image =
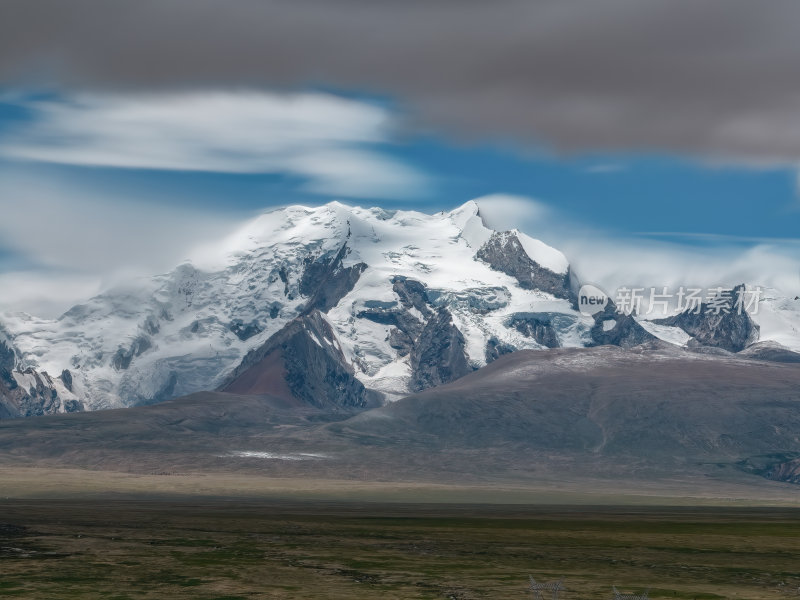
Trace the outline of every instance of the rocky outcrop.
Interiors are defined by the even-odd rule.
[[[346,361],[337,341],[336,335],[319,310],[315,310],[308,314],[298,317],[270,338],[259,348],[247,354],[240,365],[232,372],[220,390],[244,395],[258,395],[267,394],[300,401],[318,408],[334,410],[343,409],[363,409],[380,402],[377,393],[368,391],[354,375],[353,368]]]
[[[419,391],[453,381],[472,371],[466,357],[464,337],[454,324],[450,312],[445,308],[440,308],[428,321],[414,345],[410,355],[412,374],[411,390]]]
[[[391,303],[370,301],[365,302],[364,309],[355,314],[359,318],[364,318],[390,327],[388,340],[391,347],[398,351],[399,356],[409,356],[409,363],[412,371],[411,390],[418,391],[452,381],[473,370],[467,357],[463,335],[453,323],[452,315],[445,305],[435,307],[431,301],[431,294],[424,284],[414,279],[397,276],[392,279],[393,290],[400,301]]]
[[[435,307],[445,306],[452,312],[470,313],[477,315],[485,315],[508,306],[510,294],[507,288],[499,286],[468,288],[457,290],[427,290],[428,301]]]
[[[78,412],[84,410],[84,406],[72,393],[62,378],[55,380],[46,373],[40,373],[31,368],[20,371],[16,370],[15,352],[6,342],[0,342],[0,419],[34,416],[64,412]],[[70,388],[72,382],[69,378]]]
[[[16,383],[12,375],[12,372],[16,363],[16,357],[12,348],[4,342],[0,342],[0,382],[4,382],[8,386],[15,387]]]
[[[240,340],[245,341],[261,332],[263,329],[255,320],[249,323],[245,323],[240,319],[235,319],[229,324],[229,328]]]
[[[286,297],[290,296],[290,292],[288,276],[288,272],[285,266],[281,266],[278,270],[278,275],[280,279],[284,286],[283,292]]]
[[[610,301],[604,310],[594,315],[594,325],[590,331],[592,345],[613,345],[628,348],[657,340],[657,338],[645,330],[636,320],[633,315],[618,312],[614,303]]]
[[[71,392],[73,391],[73,380],[71,372],[67,369],[64,369],[61,374],[60,378],[64,385],[67,390]]]
[[[496,360],[501,356],[514,352],[516,349],[512,346],[504,342],[493,336],[487,341],[485,352],[485,358],[487,365],[495,360]]]
[[[379,324],[391,326],[389,333],[389,343],[391,347],[398,351],[399,356],[406,356],[411,352],[426,323],[417,316],[418,314],[424,318],[432,313],[431,309],[427,304],[424,287],[418,281],[396,278],[393,285],[401,301],[389,303],[367,301],[363,310],[356,313],[357,318],[364,318]],[[416,308],[416,315],[410,310]]]
[[[523,289],[537,289],[554,295],[559,298],[572,299],[573,295],[571,291],[569,270],[566,274],[556,273],[540,265],[528,256],[517,236],[514,232],[494,232],[486,243],[478,250],[476,257],[485,262],[493,269],[504,273],[515,278]]]
[[[0,418],[9,418],[39,415],[56,412],[59,405],[56,391],[46,385],[47,381],[30,368],[21,374],[16,373],[26,385],[20,385],[15,376],[16,354],[8,342],[2,341],[0,345]]]
[[[763,477],[770,480],[794,484],[800,484],[800,456],[794,451],[792,452],[777,452],[763,455],[751,456],[738,462],[737,467],[742,471]],[[781,429],[776,427],[777,432]]]
[[[429,304],[426,288],[424,284],[416,280],[401,276],[396,276],[392,278],[393,290],[399,298],[402,305],[407,309],[414,308],[420,312],[423,316],[427,316],[431,314],[432,310]]]
[[[789,483],[800,484],[800,458],[783,462],[773,465],[765,472],[764,476],[775,481],[779,481]]]
[[[145,336],[139,336],[126,348],[119,348],[112,358],[111,365],[117,370],[125,370],[129,368],[131,363],[134,358],[139,356],[152,347],[152,344],[149,338]]]
[[[368,266],[364,263],[358,263],[349,267],[343,267],[343,260],[349,252],[346,242],[335,255],[319,257],[315,260],[309,257],[304,260],[304,270],[299,283],[299,290],[300,294],[309,298],[305,308],[306,314],[316,309],[325,313],[338,304],[341,299],[353,289],[361,274]]]
[[[365,318],[374,322],[392,326],[389,333],[389,345],[397,351],[400,357],[408,355],[412,349],[424,326],[423,322],[403,308],[396,309],[386,310],[369,309],[357,313],[357,318]]]
[[[546,313],[515,313],[507,320],[507,325],[514,328],[523,335],[534,340],[539,344],[548,348],[556,348],[560,346],[556,330],[553,323],[553,316]]]
[[[733,352],[739,352],[758,339],[759,327],[745,310],[740,310],[736,300],[746,287],[742,284],[734,288],[729,295],[718,296],[714,303],[703,302],[698,309],[689,309],[671,317],[653,321],[658,324],[679,327],[694,338],[696,344],[718,348]]]

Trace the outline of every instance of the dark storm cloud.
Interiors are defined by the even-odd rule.
[[[269,1],[243,0],[0,0],[0,78],[8,85],[45,83],[83,88],[165,88],[235,86],[292,87],[319,83],[398,96],[421,122],[464,136],[510,137],[525,142],[540,142],[564,150],[651,149],[698,153],[716,158],[771,162],[796,161],[800,156],[800,3],[793,0],[587,0],[465,1],[303,0]]]

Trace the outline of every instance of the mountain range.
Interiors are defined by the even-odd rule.
[[[767,492],[800,483],[800,301],[768,289],[756,310],[737,310],[735,293],[749,289],[744,282],[730,293],[656,320],[620,310],[612,298],[592,315],[579,310],[581,279],[562,253],[516,230],[496,232],[485,225],[478,205],[472,201],[451,212],[434,214],[348,207],[335,202],[318,208],[290,207],[262,215],[228,237],[201,247],[190,260],[168,273],[108,291],[50,321],[25,314],[3,314],[0,332],[0,465],[63,466],[138,472],[209,471],[347,479],[358,477],[441,482],[621,481],[636,485],[652,480],[740,486]]]
[[[202,246],[190,260],[168,273],[115,288],[74,307],[55,320],[17,313],[0,315],[0,418],[148,405],[199,391],[216,389],[243,394],[277,393],[319,406],[373,407],[458,379],[513,351],[614,345],[626,348],[653,341],[716,352],[740,352],[791,359],[800,347],[800,303],[769,289],[756,314],[702,310],[653,321],[616,311],[612,300],[603,312],[590,316],[577,311],[576,294],[582,282],[563,253],[517,230],[495,231],[486,226],[475,201],[440,214],[349,207],[336,202],[315,208],[293,206],[263,214],[228,237]]]

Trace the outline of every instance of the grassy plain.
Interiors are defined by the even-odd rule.
[[[87,495],[83,498],[7,499],[0,500],[0,598],[71,599],[151,599],[190,598],[200,600],[289,598],[304,599],[507,599],[533,597],[526,589],[529,573],[544,581],[565,577],[564,599],[610,599],[612,584],[626,592],[650,588],[650,598],[706,599],[733,598],[752,600],[797,597],[800,586],[800,510],[788,507],[537,506],[521,504],[462,504],[311,499],[144,495],[118,498]]]

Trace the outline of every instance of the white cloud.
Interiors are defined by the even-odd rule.
[[[400,198],[419,193],[428,184],[425,176],[412,168],[375,151],[370,145],[391,141],[393,122],[390,112],[373,104],[320,93],[288,94],[249,92],[139,94],[141,95],[79,94],[56,101],[38,101],[26,103],[34,116],[33,121],[19,125],[0,145],[0,154],[13,159],[73,165],[168,170],[288,174],[310,179],[309,190],[356,197]]]
[[[27,257],[29,261],[47,268],[92,272],[103,272],[109,269],[143,266],[155,272],[172,267],[183,258],[188,244],[217,235],[234,226],[245,216],[241,213],[226,215],[220,211],[204,211],[187,207],[179,208],[162,203],[157,204],[129,197],[117,190],[110,191],[82,186],[52,176],[38,180],[34,175],[16,175],[6,170],[0,170],[0,196],[5,200],[0,225],[0,235],[5,245]]]
[[[287,160],[287,169],[303,174],[310,178],[310,182],[304,186],[310,192],[328,196],[344,196],[358,198],[400,198],[424,193],[428,182],[411,168],[387,159],[377,154],[356,150],[338,150],[307,152]]]
[[[528,197],[516,195],[498,193],[480,197],[475,200],[479,207],[482,219],[487,226],[496,230],[507,230],[517,228],[522,229],[524,225],[528,227],[535,227],[539,224],[552,220],[553,214],[550,208],[546,205]]]
[[[25,271],[0,273],[0,306],[4,312],[25,312],[46,318],[57,316],[73,305],[84,301],[100,292],[102,288],[102,278],[98,275],[71,273]]]
[[[24,175],[9,169],[0,169],[0,197],[3,201],[0,235],[3,245],[35,266],[28,270],[0,274],[0,306],[4,310],[23,310],[42,316],[53,316],[102,289],[137,276],[150,275],[168,271],[187,258],[189,250],[200,240],[212,239],[236,228],[246,215],[175,207],[162,203],[150,203],[126,196],[119,191],[80,186],[71,181],[54,177],[38,178],[33,174]]]
[[[667,287],[673,290],[681,286],[697,286],[705,289],[720,286],[732,286],[742,283],[778,289],[788,294],[796,294],[800,289],[800,258],[796,250],[788,247],[760,245],[748,248],[731,246],[714,248],[643,241],[631,239],[621,240],[598,236],[594,237],[565,239],[560,248],[571,258],[579,275],[611,292],[621,287]]]
[[[643,286],[648,288],[666,286],[672,289],[682,286],[714,287],[719,285],[731,286],[743,283],[774,288],[792,296],[800,293],[800,239],[738,238],[715,236],[713,245],[702,245],[636,237],[626,237],[567,219],[557,211],[536,200],[519,196],[488,196],[476,200],[488,225],[497,229],[518,228],[564,252],[580,280],[596,284],[611,293],[621,287]],[[690,241],[696,236],[684,236]]]

